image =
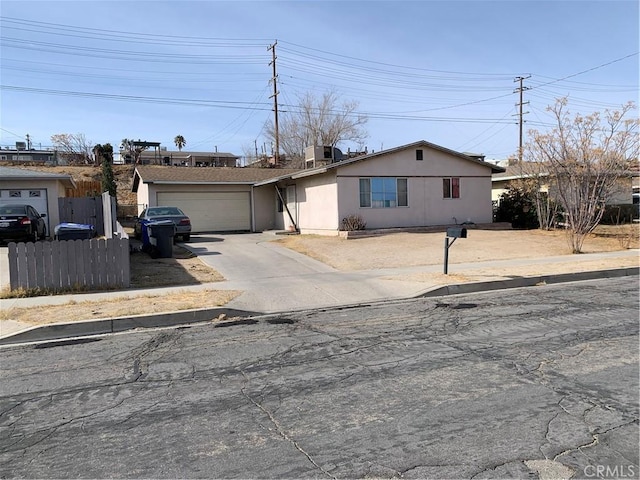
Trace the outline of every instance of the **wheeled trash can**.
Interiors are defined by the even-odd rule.
[[[146,225],[150,245],[151,243],[150,254],[153,258],[173,258],[173,248],[174,238],[176,231],[176,225],[170,220],[165,221],[149,222]]]
[[[61,223],[54,228],[54,238],[58,240],[75,240],[79,239],[81,240],[94,238],[96,234],[94,226],[89,224],[67,223]]]

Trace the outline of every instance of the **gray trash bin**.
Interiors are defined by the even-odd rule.
[[[150,242],[152,246],[150,253],[153,258],[173,258],[173,243],[176,230],[175,224],[172,221],[168,220],[166,221],[149,222],[147,226]]]

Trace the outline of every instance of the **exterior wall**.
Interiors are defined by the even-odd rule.
[[[276,230],[280,230],[284,228],[282,221],[282,214],[277,213],[277,196],[274,184],[269,184],[264,186],[253,188],[253,205],[252,203],[253,213],[253,228],[255,231]]]
[[[359,214],[367,224],[367,228],[384,228],[444,225],[469,221],[476,223],[492,223],[491,182],[491,173],[490,168],[435,150],[423,148],[423,161],[416,160],[415,149],[404,150],[391,155],[367,160],[340,168],[337,175],[339,206],[338,217],[342,218],[348,215]],[[408,207],[382,208],[360,208],[359,203],[359,179],[366,177],[388,177],[407,178],[408,200]],[[442,178],[460,177],[460,198],[443,198]]]
[[[13,179],[7,182],[0,181],[0,189],[11,189],[22,190],[31,189],[35,190],[40,189],[46,189],[47,195],[47,217],[45,218],[47,225],[47,234],[51,235],[54,227],[61,223],[58,205],[58,197],[65,197],[65,188],[63,183],[56,180],[25,180],[21,181]],[[16,203],[20,203],[18,200]]]
[[[296,180],[298,226],[301,233],[318,234],[337,234],[341,217],[338,214],[338,187],[336,183],[336,174],[334,170],[329,173]]]
[[[137,201],[138,215],[148,206],[150,202],[149,197],[149,185],[145,183],[140,182],[138,186],[137,193]]]

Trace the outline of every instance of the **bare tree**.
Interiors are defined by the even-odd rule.
[[[366,116],[357,113],[358,103],[354,101],[344,101],[340,103],[340,99],[335,91],[329,91],[318,97],[310,92],[299,97],[298,105],[287,112],[283,112],[279,121],[279,145],[290,166],[301,166],[304,162],[304,149],[309,146],[317,145],[337,147],[341,142],[350,141],[362,146],[368,135],[363,128],[367,121]],[[275,144],[275,130],[273,122],[269,121],[265,126],[266,138]]]
[[[126,138],[122,140],[119,148],[122,156],[127,156],[131,159],[133,164],[138,165],[142,152],[148,149],[149,147],[137,146],[133,143],[136,141]]]
[[[557,198],[565,214],[568,227],[570,245],[574,253],[580,253],[586,236],[595,229],[602,217],[605,205],[620,189],[620,179],[628,175],[631,162],[637,162],[639,149],[638,120],[626,118],[627,114],[636,107],[632,102],[624,105],[620,111],[605,111],[603,116],[597,112],[584,116],[578,114],[572,117],[567,109],[567,98],[556,100],[555,105],[547,109],[555,116],[556,126],[548,133],[532,131],[525,151],[529,161],[537,162],[540,170],[547,170],[550,193]]]
[[[530,200],[533,205],[540,229],[549,230],[553,228],[556,222],[559,205],[554,196],[550,194],[549,190],[550,176],[546,165],[533,161],[516,163],[518,167],[518,174],[519,178],[514,183],[514,187],[518,189]]]
[[[59,157],[71,164],[89,164],[93,163],[92,156],[93,146],[91,142],[87,140],[84,134],[68,134],[56,134],[51,136],[51,140],[52,144],[58,153]]]

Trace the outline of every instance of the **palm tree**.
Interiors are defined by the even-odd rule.
[[[180,152],[182,148],[182,147],[186,145],[186,141],[182,135],[178,135],[174,138],[174,142]]]

